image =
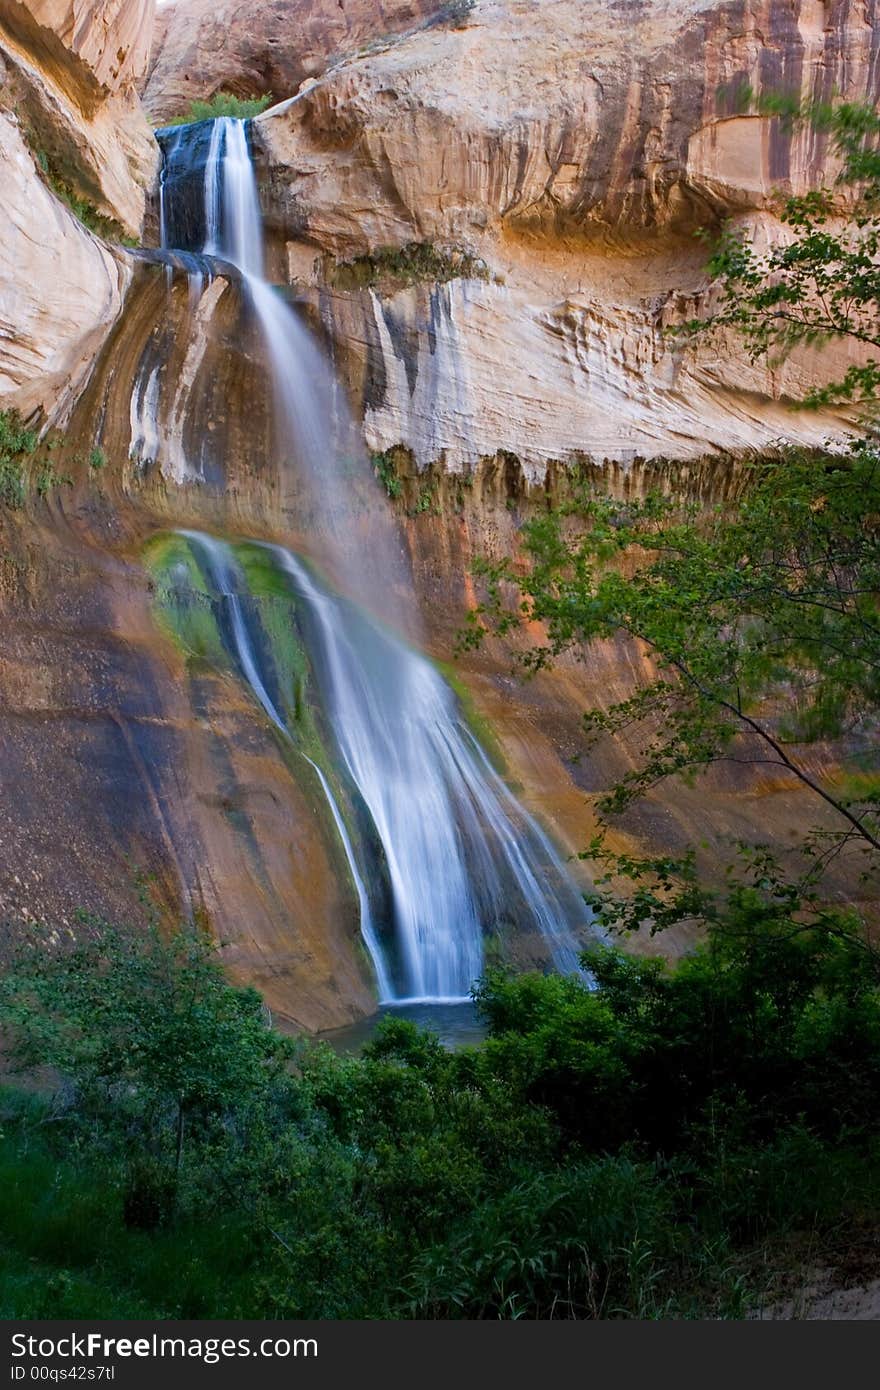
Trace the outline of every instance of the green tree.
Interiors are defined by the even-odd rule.
[[[729,223],[723,230],[708,266],[720,301],[716,312],[684,325],[683,334],[699,336],[720,328],[734,328],[742,337],[751,359],[781,360],[798,344],[822,345],[834,340],[847,340],[862,347],[862,361],[850,366],[842,377],[817,385],[800,403],[813,408],[834,404],[859,408],[872,422],[880,384],[880,359],[873,354],[880,346],[880,117],[871,106],[854,103],[809,103],[772,94],[757,100],[747,87],[739,95],[739,104],[773,118],[788,128],[808,124],[830,143],[842,164],[836,185],[781,199],[780,216],[787,235],[767,251],[758,252],[745,234]]]
[[[739,232],[725,227],[710,264],[719,308],[683,329],[689,335],[736,329],[752,357],[783,356],[799,343],[846,339],[861,343],[868,355],[840,379],[819,385],[802,404],[846,403],[864,412],[867,438],[832,455],[791,450],[779,458],[743,464],[740,496],[707,512],[679,497],[619,502],[584,490],[571,505],[525,526],[526,569],[509,561],[480,567],[488,596],[471,617],[465,641],[477,644],[488,626],[506,633],[521,622],[545,624],[547,642],[524,657],[526,668],[541,667],[567,649],[584,656],[593,640],[626,633],[650,654],[658,673],[626,700],[586,717],[591,736],[628,734],[637,746],[635,766],[598,802],[601,814],[619,813],[665,777],[691,776],[720,759],[775,767],[805,786],[834,816],[805,839],[811,879],[833,857],[860,851],[858,872],[875,871],[880,853],[880,762],[876,751],[880,697],[880,455],[872,440],[872,410],[880,383],[880,361],[869,352],[880,340],[880,119],[872,109],[851,105],[799,107],[795,102],[767,98],[760,109],[788,124],[809,121],[826,132],[841,157],[838,186],[784,201],[781,211],[788,237],[763,255]],[[700,900],[691,860],[677,865],[659,860],[650,865],[656,883],[669,890],[680,908]],[[803,745],[820,737],[839,737],[850,761],[842,779],[824,778],[813,769]],[[661,898],[649,895],[641,901],[669,918]],[[623,869],[639,878],[639,865],[629,860]]]
[[[255,990],[231,988],[222,974],[213,944],[201,934],[180,932],[165,940],[157,929],[125,933],[90,918],[79,926],[88,939],[74,946],[59,945],[48,933],[37,933],[0,982],[0,1022],[14,1063],[21,1068],[52,1067],[74,1087],[76,1111],[87,1121],[95,1120],[134,1161],[139,1176],[149,1155],[171,1196],[180,1176],[187,1132],[192,1128],[203,1138],[210,1127],[265,1096],[283,1077],[291,1046],[268,1026],[263,1003]]]
[[[880,458],[867,446],[842,457],[798,454],[749,466],[748,487],[739,503],[702,514],[686,504],[654,497],[632,503],[585,495],[569,509],[541,517],[525,526],[524,543],[531,565],[524,576],[511,561],[481,565],[487,599],[471,616],[469,639],[478,643],[488,623],[506,634],[523,621],[544,623],[548,642],[527,652],[523,664],[535,670],[569,648],[586,657],[591,641],[624,633],[644,644],[659,672],[624,701],[586,716],[591,734],[640,734],[638,761],[599,803],[604,813],[618,813],[665,777],[693,773],[720,759],[777,767],[804,785],[834,812],[841,829],[832,837],[833,851],[859,846],[873,856],[880,850],[880,785],[875,775],[855,780],[851,796],[815,774],[801,746],[815,737],[845,734],[870,768],[874,756],[880,687]],[[515,607],[509,603],[509,585],[519,592]]]

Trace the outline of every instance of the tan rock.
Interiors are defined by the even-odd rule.
[[[324,69],[339,6],[312,4],[324,36],[270,45],[256,20],[303,7],[198,2],[188,9],[197,22],[203,88],[191,93],[159,71],[186,26],[172,13],[153,76],[163,101],[211,93],[209,78],[244,95],[314,70],[316,85],[258,122],[275,263],[310,284],[361,407],[372,448],[408,443],[430,476],[403,476],[403,528],[432,651],[447,658],[471,588],[474,555],[516,554],[521,520],[545,504],[561,474],[548,461],[576,452],[594,455],[621,495],[664,481],[667,465],[635,463],[639,455],[704,459],[681,470],[697,496],[722,496],[735,470],[704,460],[708,450],[764,448],[782,435],[818,440],[843,422],[789,414],[787,403],[812,377],[807,355],[771,375],[745,364],[722,342],[695,356],[673,347],[665,328],[694,312],[705,283],[693,226],[732,210],[757,238],[779,236],[771,205],[774,186],[806,187],[821,177],[826,151],[810,139],[784,140],[770,124],[738,115],[718,92],[738,80],[873,97],[875,9],[828,0],[687,0],[609,5],[606,0],[483,1],[464,29],[426,28]],[[65,444],[77,484],[0,513],[0,606],[8,639],[0,656],[1,752],[13,795],[0,804],[0,915],[15,923],[37,917],[76,932],[78,907],[131,923],[138,904],[130,867],[153,874],[157,903],[169,921],[195,913],[215,929],[236,976],[258,983],[278,1015],[307,1028],[327,1027],[369,1010],[373,996],[357,938],[357,906],[321,817],[320,800],[285,759],[267,723],[231,672],[187,665],[157,627],[139,545],[154,527],[188,525],[309,545],[309,518],[273,447],[264,358],[233,281],[215,280],[194,307],[182,274],[169,290],[164,267],[139,264],[119,315],[130,263],[92,237],[39,180],[19,122],[0,114],[0,173],[12,213],[0,234],[0,404],[65,413],[87,377]],[[592,828],[588,800],[626,769],[626,739],[583,757],[581,710],[594,701],[625,698],[644,675],[645,655],[619,641],[518,688],[502,651],[470,656],[463,670],[479,707],[498,729],[523,798],[571,853],[583,849]],[[31,83],[24,116],[57,136],[83,183],[92,159],[102,208],[128,209],[127,158],[112,113],[135,101],[95,24],[99,8],[136,52],[134,10],[118,7],[30,7],[57,24],[59,47],[9,35],[10,4],[0,0],[4,52]],[[696,788],[660,788],[619,847],[665,853],[704,838],[717,865],[731,840],[763,837],[787,844],[813,813],[790,783],[738,769],[717,770]],[[464,248],[487,262],[489,279],[327,292],[326,262],[416,240]],[[378,7],[343,2],[343,17],[360,44]],[[93,477],[84,459],[97,439],[108,461]],[[816,749],[817,777],[832,775],[829,749]],[[468,488],[452,474],[481,460]]]
[[[824,5],[818,0],[654,0],[610,6],[599,0],[480,0],[466,28],[432,27],[336,67],[298,102],[262,117],[260,126],[278,170],[288,169],[288,196],[308,218],[308,228],[342,251],[406,228],[410,235],[449,238],[501,226],[590,235],[690,227],[704,216],[709,181],[721,199],[740,191],[734,160],[754,163],[754,150],[764,147],[751,179],[749,206],[782,184],[811,182],[821,174],[825,147],[808,131],[793,138],[759,118],[735,119],[735,94],[742,86],[852,97],[872,96],[871,32],[843,0]],[[328,180],[314,178],[330,155],[339,170]],[[712,146],[724,145],[720,162]]]
[[[145,107],[157,120],[170,119],[184,112],[192,100],[209,98],[222,89],[246,98],[270,92],[280,99],[295,93],[303,80],[323,73],[330,63],[382,37],[416,27],[444,7],[444,0],[259,0],[245,5],[233,0],[182,0],[161,11],[149,76],[144,92]]]
[[[154,0],[113,0],[108,4],[87,4],[66,0],[0,0],[0,51],[14,77],[14,106],[34,148],[43,152],[55,175],[131,235],[139,235],[143,219],[146,189],[152,184],[158,161],[156,145],[137,98],[136,85],[145,71],[152,31]]]
[[[480,0],[465,28],[430,27],[338,64],[293,100],[262,115],[256,124],[265,157],[268,220],[296,273],[322,252],[342,260],[414,241],[468,249],[489,264],[489,284],[457,282],[436,292],[378,292],[349,311],[335,304],[339,347],[367,363],[366,421],[372,447],[407,444],[424,464],[443,457],[454,470],[502,447],[517,454],[536,475],[547,459],[581,452],[617,462],[640,455],[691,458],[713,450],[762,449],[786,438],[815,444],[842,431],[843,421],[790,412],[789,401],[815,378],[816,359],[804,352],[779,372],[748,365],[737,344],[710,343],[696,355],[673,347],[665,330],[701,310],[705,255],[692,232],[731,213],[757,238],[781,235],[771,209],[779,190],[801,191],[835,174],[824,140],[808,130],[789,135],[774,121],[739,114],[735,94],[741,87],[876,100],[879,33],[873,0],[854,8],[843,0],[648,0],[611,6],[600,0]]]
[[[97,353],[110,326],[119,314],[130,274],[124,255],[114,252],[92,235],[38,177],[34,161],[13,118],[0,112],[0,184],[4,189],[5,214],[0,232],[0,409],[15,408],[27,417],[38,410],[57,422],[65,417],[92,368]]]
[[[635,306],[592,298],[587,291],[552,304],[538,302],[521,278],[504,285],[458,280],[423,294],[409,289],[384,300],[372,294],[365,327],[379,384],[365,398],[365,432],[369,448],[380,452],[405,442],[423,468],[440,459],[451,472],[467,472],[501,448],[520,457],[530,483],[542,480],[548,462],[583,454],[602,462],[629,463],[638,458],[696,458],[715,451],[729,453],[773,448],[787,438],[819,446],[844,425],[812,412],[792,413],[782,395],[794,392],[798,370],[792,363],[774,380],[729,350],[698,354],[683,351],[665,335],[663,300]]]
[[[257,986],[281,1026],[312,1030],[342,1025],[374,1008],[374,991],[359,939],[357,902],[340,853],[327,833],[321,795],[301,785],[261,712],[233,677],[205,669],[194,673],[154,620],[147,573],[117,542],[137,537],[137,522],[115,496],[113,510],[85,488],[60,526],[46,503],[27,513],[0,507],[0,619],[5,637],[0,652],[0,753],[4,792],[0,806],[0,958],[28,921],[46,921],[63,938],[86,935],[83,911],[137,932],[144,924],[143,889],[169,926],[195,918],[216,935],[224,964],[236,980]],[[111,459],[104,485],[113,488]]]
[[[61,49],[81,62],[85,71],[79,77],[85,86],[91,81],[113,92],[135,85],[145,74],[150,51],[155,0],[106,0],[102,3],[90,3],[86,0],[4,0],[2,11],[6,25],[27,37],[32,52],[38,61],[57,56]],[[61,58],[62,67],[70,68],[67,58]]]

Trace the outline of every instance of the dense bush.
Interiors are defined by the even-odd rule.
[[[814,1132],[833,1140],[877,1110],[880,1099],[880,1019],[876,957],[856,938],[838,937],[818,928],[769,928],[752,916],[748,933],[714,932],[708,947],[683,961],[674,972],[660,960],[639,960],[607,948],[590,954],[590,968],[601,989],[590,992],[575,978],[525,976],[508,980],[489,978],[478,995],[493,1030],[480,1061],[524,1101],[549,1109],[565,1137],[592,1150],[613,1148],[631,1141],[668,1152],[682,1148],[709,1111],[725,1110],[741,1139],[759,1143],[787,1124],[806,1123]]]
[[[258,996],[226,985],[208,946],[195,936],[135,938],[87,924],[92,944],[64,950],[38,941],[7,975],[0,994],[5,1041],[24,1066],[49,1065],[59,1079],[52,1096],[39,1100],[8,1092],[0,1161],[0,1312],[7,1316],[565,1317],[739,1315],[758,1288],[749,1276],[748,1250],[794,1231],[820,1232],[875,1210],[880,1018],[875,959],[856,940],[829,932],[784,930],[761,910],[738,903],[701,952],[675,968],[604,949],[589,956],[598,991],[579,978],[489,976],[477,994],[489,1031],[484,1045],[452,1053],[402,1019],[387,1019],[360,1058],[336,1056],[326,1045],[282,1039],[266,1025]]]
[[[220,91],[208,100],[198,99],[191,102],[186,114],[164,123],[170,126],[194,123],[199,121],[227,117],[243,120],[251,119],[263,112],[269,105],[272,99],[271,92],[255,98],[241,98],[229,92]]]

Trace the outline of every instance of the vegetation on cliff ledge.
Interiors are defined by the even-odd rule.
[[[191,102],[185,114],[162,122],[162,126],[177,126],[225,117],[243,120],[251,119],[265,111],[272,101],[272,94],[268,93],[252,98],[241,98],[230,92],[220,91],[208,100],[198,99]]]
[[[117,243],[133,248],[140,244],[138,238],[129,235],[117,220],[100,212],[93,202],[81,194],[64,174],[57,163],[41,147],[34,150],[35,161],[44,181],[58,199],[64,203],[74,215],[89,231],[111,243]]]
[[[26,427],[15,413],[0,411],[0,506],[16,510],[23,508],[31,494],[44,499],[59,485],[72,485],[73,479],[67,474],[59,471],[53,452],[63,443],[63,434],[52,432],[40,441],[36,430]],[[106,463],[102,450],[93,449],[89,457],[89,470],[96,471]],[[81,462],[77,454],[71,462]]]
[[[419,284],[438,285],[457,279],[473,279],[488,280],[489,272],[485,262],[460,248],[444,249],[427,242],[411,242],[399,247],[380,247],[371,252],[347,261],[330,261],[325,272],[328,285],[348,291],[366,288],[376,288],[391,291]]]

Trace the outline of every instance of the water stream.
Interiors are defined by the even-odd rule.
[[[263,230],[246,123],[225,118],[164,134],[161,221],[166,247],[220,258],[236,267],[261,331],[281,432],[294,466],[308,475],[322,511],[321,560],[358,604],[325,582],[297,556],[280,546],[266,546],[296,605],[333,742],[334,762],[367,814],[382,855],[383,893],[376,891],[377,865],[365,862],[324,772],[312,761],[330,808],[360,902],[362,935],[373,961],[383,1002],[461,1001],[484,968],[484,937],[512,930],[541,935],[547,960],[563,971],[577,968],[577,945],[589,918],[585,906],[549,840],[496,773],[461,716],[456,698],[432,664],[374,613],[380,611],[400,629],[419,631],[414,601],[404,619],[386,602],[401,546],[389,508],[383,506],[381,524],[371,528],[368,557],[355,531],[359,501],[352,502],[351,469],[361,462],[358,488],[374,483],[328,364],[295,310],[264,277]],[[227,606],[226,638],[231,655],[269,719],[286,737],[293,737],[271,691],[248,615],[245,578],[229,545],[191,531],[185,535],[200,554],[212,588]]]

